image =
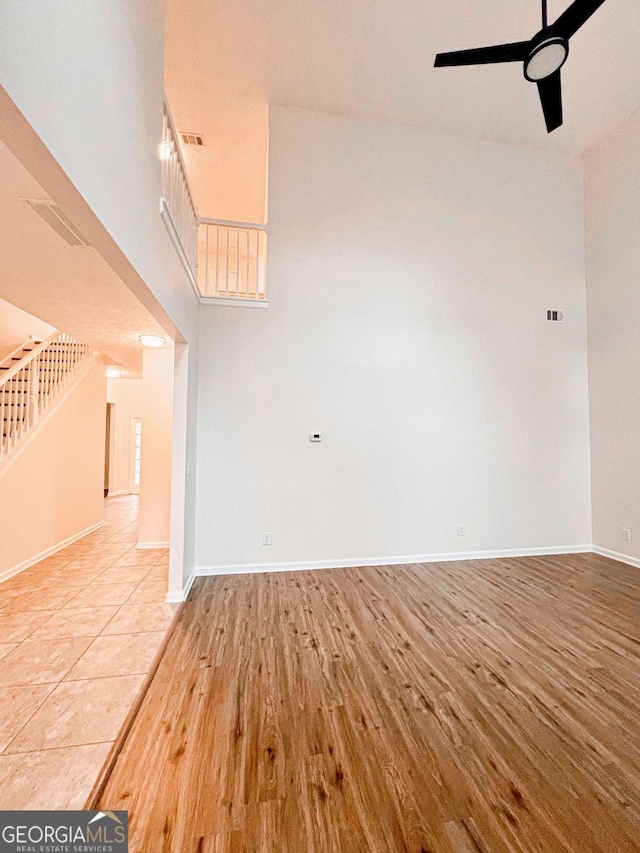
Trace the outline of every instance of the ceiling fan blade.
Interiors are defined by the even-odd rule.
[[[560,69],[553,74],[537,83],[547,128],[549,134],[563,124],[563,117],[561,81]]]
[[[575,0],[571,6],[551,25],[551,29],[554,33],[569,39],[597,10],[606,0]]]
[[[437,54],[435,61],[435,67],[444,67],[499,63],[505,62],[524,61],[528,53],[530,42],[518,42],[514,43]]]

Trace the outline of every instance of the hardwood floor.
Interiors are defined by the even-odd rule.
[[[212,578],[197,581],[101,799],[101,808],[129,808],[132,853],[348,853],[484,853],[561,851],[623,853],[640,850],[640,570],[590,554],[584,555]]]

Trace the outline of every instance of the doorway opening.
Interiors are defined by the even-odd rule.
[[[115,425],[113,407],[112,403],[107,402],[106,407],[105,454],[104,479],[104,498],[108,496],[110,489],[111,461],[112,457],[114,436],[114,427]]]

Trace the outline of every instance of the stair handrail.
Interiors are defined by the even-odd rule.
[[[11,359],[19,353],[24,351],[28,344],[33,344],[34,347],[41,342],[41,338],[35,338],[32,336],[24,343],[19,346],[13,351],[9,353],[2,358],[0,358],[0,363],[3,363]]]
[[[160,151],[161,157],[161,187],[160,212],[180,260],[186,272],[194,292],[198,294],[198,210],[196,206],[180,144],[180,137],[172,116],[168,101],[165,94],[163,116],[163,133]]]
[[[0,388],[10,379],[19,372],[57,339],[62,333],[57,331],[36,345],[32,351],[26,354],[23,358],[10,368],[2,373],[0,377]]]

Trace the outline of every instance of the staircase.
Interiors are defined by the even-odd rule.
[[[56,332],[43,341],[30,341],[12,353],[0,363],[0,422],[2,429],[0,440],[0,465],[36,426],[39,420],[72,382],[74,378],[95,360],[97,353],[88,346],[63,333]]]

